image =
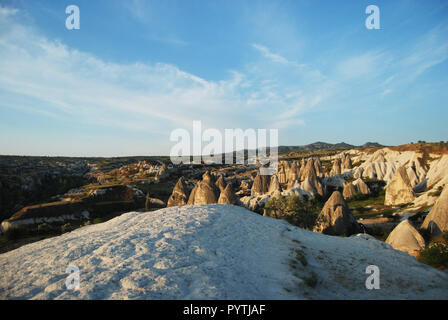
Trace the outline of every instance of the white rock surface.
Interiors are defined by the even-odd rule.
[[[361,236],[346,238],[332,237],[303,230],[292,226],[283,221],[261,216],[236,206],[214,204],[210,205],[173,207],[147,213],[131,212],[101,224],[87,226],[61,236],[30,244],[0,255],[0,299],[308,299],[448,299],[448,274],[420,263],[414,258],[370,237]],[[366,269],[370,264],[380,267],[380,290],[366,290],[365,283],[367,278]],[[68,275],[64,273],[69,264],[80,268],[80,290],[66,290],[65,283]],[[296,261],[294,270],[292,261],[299,250],[306,256],[307,266]],[[309,278],[313,271],[317,277],[317,284],[315,288],[306,285],[304,279]]]
[[[388,183],[392,178],[395,172],[400,167],[404,165],[409,174],[412,169],[411,186],[413,187],[423,180],[426,175],[426,171],[421,165],[418,159],[421,155],[413,151],[395,151],[388,148],[382,148],[372,154],[367,155],[362,153],[358,154],[358,157],[354,157],[354,162],[361,160],[366,161],[356,168],[353,171],[355,178],[374,179],[382,180]]]

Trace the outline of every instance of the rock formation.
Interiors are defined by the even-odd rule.
[[[203,176],[201,181],[194,187],[191,193],[187,204],[189,205],[212,204],[217,202],[219,194],[219,190],[215,184],[214,179],[208,170]]]
[[[223,177],[221,174],[215,184],[219,189],[221,193],[226,187],[226,182],[225,182]]]
[[[345,157],[342,164],[342,171],[347,170],[351,170],[353,168],[351,159],[349,155],[345,155]]]
[[[167,207],[176,206],[182,206],[187,204],[188,200],[187,189],[183,179],[183,177],[179,178],[174,188],[173,189],[172,193],[168,200]]]
[[[428,229],[432,234],[437,235],[443,232],[448,231],[448,185],[445,185],[443,190],[435,204],[428,215],[426,217],[421,227],[421,228]]]
[[[354,183],[355,186],[357,191],[358,192],[363,194],[366,195],[370,194],[370,190],[366,183],[360,178],[358,178]]]
[[[341,174],[341,160],[340,158],[336,158],[333,163],[333,166],[330,173],[330,176],[338,175]]]
[[[230,204],[235,205],[239,204],[239,200],[232,190],[230,185],[229,183],[221,193],[219,197],[218,202],[220,204]]]
[[[412,255],[414,255],[421,250],[425,248],[425,240],[409,221],[406,219],[396,226],[387,238],[385,242],[391,245],[394,249],[406,252]]]
[[[386,188],[385,205],[401,205],[406,204],[413,201],[415,197],[415,195],[410,183],[406,170],[404,166],[401,166],[395,173],[392,179],[389,183]]]
[[[273,175],[275,176],[272,176],[268,190],[269,194],[270,193],[277,192],[275,191],[281,192],[281,188],[277,176]]]
[[[345,235],[347,236],[361,232],[361,228],[354,217],[339,191],[335,191],[325,204],[318,216],[313,231],[333,235]]]
[[[270,176],[266,175],[262,175],[258,172],[256,177],[255,178],[251,189],[252,195],[261,195],[267,193],[269,189]]]
[[[352,182],[348,182],[344,185],[343,194],[344,199],[350,199],[354,197],[357,193],[356,189]]]
[[[303,175],[306,167],[306,163],[304,158],[302,158],[300,163],[299,176],[300,180],[303,180]]]
[[[324,195],[324,191],[323,187],[316,174],[316,173],[313,160],[310,158],[307,163],[303,175],[302,189],[303,189],[309,192],[313,195],[318,194],[322,196]],[[306,190],[311,188],[308,187],[311,186],[314,190],[312,193],[311,190]]]
[[[316,174],[319,178],[323,178],[324,176],[323,169],[319,158],[316,158],[314,161],[314,165],[316,173]]]
[[[242,180],[240,184],[240,189],[244,190],[248,190],[251,189],[253,182],[252,180]]]
[[[168,176],[168,172],[167,165],[164,163],[160,168],[158,172],[157,173],[157,177],[156,175],[157,180],[160,180],[166,178]]]
[[[287,179],[284,166],[281,166],[278,171],[277,174],[278,179],[279,183],[285,184],[286,182],[287,184]]]
[[[297,180],[299,176],[298,177],[299,169],[296,162],[294,161],[293,161],[288,171],[287,176],[287,181],[289,182]]]
[[[388,183],[390,182],[398,168],[405,165],[412,188],[413,187],[425,179],[426,175],[426,169],[422,166],[421,155],[419,152],[411,151],[395,151],[387,148],[383,148],[378,150],[372,154],[364,155],[364,162],[359,166],[353,169],[353,173],[355,178],[361,177],[365,179],[382,180]]]

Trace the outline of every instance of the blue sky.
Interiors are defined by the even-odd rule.
[[[90,156],[167,155],[174,143],[169,140],[170,132],[178,127],[191,130],[193,120],[201,120],[204,128],[279,128],[279,145],[299,145],[320,141],[359,144],[373,140],[390,146],[420,140],[435,141],[448,140],[448,2],[444,0],[416,1],[310,1],[199,1],[89,0],[83,1],[1,0],[0,8],[0,154]],[[369,30],[365,27],[366,7],[372,3],[380,8],[381,30]],[[72,4],[79,5],[81,30],[67,30],[65,8]]]

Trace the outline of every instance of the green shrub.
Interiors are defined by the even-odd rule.
[[[271,198],[266,204],[265,207],[270,216],[284,219],[290,223],[305,229],[312,229],[315,223],[317,216],[323,205],[323,203],[317,199],[302,199],[298,196],[282,197]]]
[[[73,227],[71,223],[67,223],[61,226],[61,232],[64,233],[72,231],[75,229],[74,226]]]
[[[441,239],[434,239],[428,246],[428,247],[420,252],[419,261],[439,269],[444,269],[448,268],[448,232],[445,232]]]
[[[104,221],[104,219],[99,217],[97,217],[93,219],[93,224],[103,223]]]

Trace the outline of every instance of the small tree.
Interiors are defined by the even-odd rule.
[[[265,209],[269,212],[272,217],[284,219],[290,223],[305,229],[312,229],[315,223],[318,213],[322,207],[322,203],[318,199],[314,198],[308,199],[309,198],[302,199],[298,196],[292,196],[288,197],[280,196],[282,197],[270,199],[266,204]]]

